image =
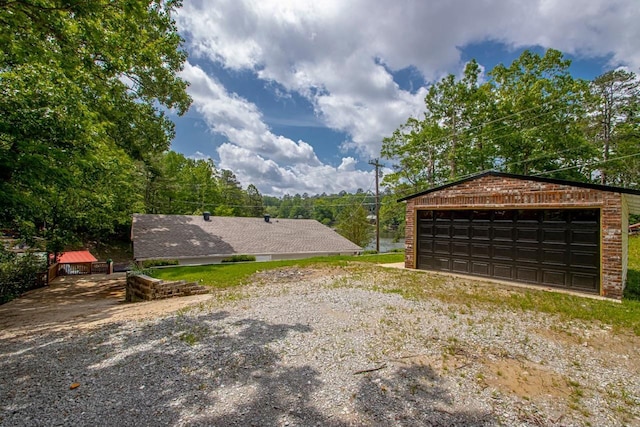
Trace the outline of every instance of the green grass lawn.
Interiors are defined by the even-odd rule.
[[[625,288],[624,297],[626,299],[640,300],[640,235],[639,235],[629,237],[629,251],[628,272],[627,283]]]
[[[193,281],[217,288],[226,288],[241,285],[253,274],[257,272],[285,267],[335,266],[346,266],[353,262],[376,263],[389,263],[402,262],[404,258],[404,253],[390,253],[386,254],[379,254],[355,256],[344,256],[320,257],[294,260],[263,262],[235,263],[200,266],[175,267],[160,269],[153,269],[151,273],[154,277],[166,280],[180,280]]]
[[[630,330],[640,336],[640,236],[633,236],[629,243],[629,261],[628,282],[622,302],[604,301],[560,293],[517,288],[513,288],[507,295],[497,290],[499,285],[459,279],[453,279],[446,276],[428,274],[423,272],[403,271],[384,272],[393,285],[379,287],[380,291],[398,293],[407,298],[418,299],[436,298],[455,305],[468,307],[481,306],[490,309],[536,311],[557,315],[567,319],[576,319],[590,321],[598,321],[619,330]],[[353,269],[354,273],[362,269],[371,271],[375,268],[372,264],[394,263],[403,261],[404,253],[390,253],[375,255],[322,257],[296,260],[212,265],[204,266],[176,267],[152,270],[151,274],[155,277],[167,280],[182,280],[193,281],[217,288],[227,288],[242,285],[256,272],[286,267],[343,267]]]

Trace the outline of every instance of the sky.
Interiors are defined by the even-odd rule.
[[[221,0],[189,0],[174,16],[189,57],[180,76],[190,83],[188,91],[194,102],[187,114],[172,117],[177,127],[172,149],[194,159],[212,158],[217,168],[232,170],[244,188],[253,183],[265,195],[317,194],[374,190],[375,173],[368,161],[380,157],[381,142],[410,117],[420,117],[424,110],[424,98],[429,86],[447,74],[460,75],[469,59],[476,59],[486,72],[501,62],[507,66],[527,48],[542,54],[548,48],[560,49],[572,61],[571,72],[575,77],[589,79],[621,66],[637,73],[640,65],[640,0]],[[390,161],[382,159],[384,173],[389,172]]]

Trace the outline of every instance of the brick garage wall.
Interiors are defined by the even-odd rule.
[[[208,293],[209,289],[194,282],[190,283],[183,281],[166,282],[162,280],[139,274],[127,274],[126,287],[126,294],[125,298],[127,302],[146,301],[176,297]]]
[[[623,260],[623,199],[622,194],[578,187],[489,175],[407,200],[406,205],[406,217],[405,268],[416,268],[416,211],[424,209],[493,209],[574,208],[601,208],[601,295],[617,299],[622,298],[625,274]]]

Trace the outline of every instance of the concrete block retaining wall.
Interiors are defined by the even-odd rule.
[[[126,283],[126,301],[130,302],[141,301],[145,301],[208,293],[210,289],[194,282],[178,281],[166,282],[160,279],[156,279],[145,275],[128,273]]]

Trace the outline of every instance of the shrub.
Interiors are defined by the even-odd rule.
[[[17,297],[23,293],[39,286],[38,279],[38,275],[46,270],[46,263],[42,258],[32,254],[16,254],[9,251],[0,246],[0,304],[7,302]]]
[[[378,251],[374,250],[364,250],[366,251],[362,251],[361,255],[367,255],[378,254]]]
[[[143,268],[147,268],[161,266],[179,265],[179,261],[174,259],[150,259],[142,262],[142,266]]]
[[[233,255],[233,256],[222,259],[221,263],[247,262],[254,261],[256,261],[256,257],[251,255]]]

